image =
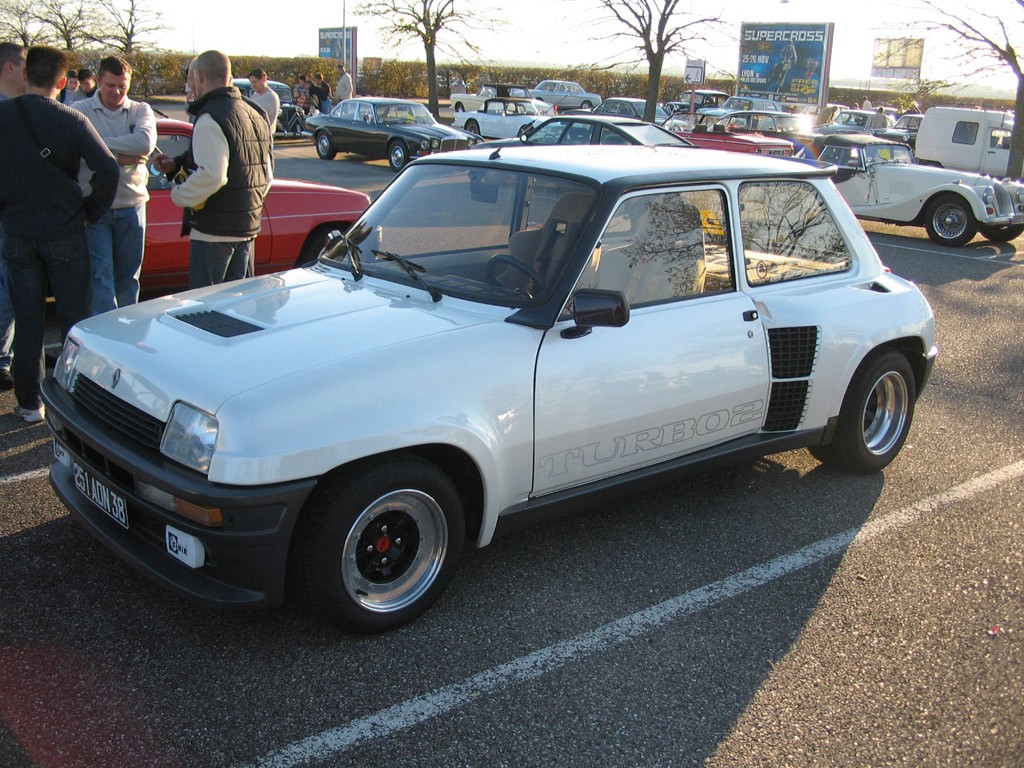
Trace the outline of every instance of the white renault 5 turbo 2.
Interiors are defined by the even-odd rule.
[[[870,474],[888,465],[901,449],[936,354],[932,310],[915,286],[886,270],[829,178],[832,167],[730,153],[639,147],[522,147],[428,157],[405,168],[356,224],[308,267],[166,297],[84,320],[71,331],[44,396],[56,456],[51,484],[81,523],[120,557],[162,585],[203,604],[226,607],[275,604],[293,592],[349,631],[376,632],[404,624],[428,609],[449,582],[466,543],[480,547],[525,521],[641,483],[798,447],[843,470]]]

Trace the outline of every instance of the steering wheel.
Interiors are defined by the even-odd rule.
[[[540,286],[544,281],[543,276],[530,266],[506,253],[498,253],[488,261],[486,268],[487,279],[494,284],[502,287],[509,288],[499,279],[500,267],[511,267],[525,275],[533,282],[535,287]],[[516,290],[525,294],[529,300],[533,298],[531,292],[524,287],[510,290]]]

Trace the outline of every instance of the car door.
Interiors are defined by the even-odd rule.
[[[987,137],[987,148],[982,156],[982,166],[980,170],[981,174],[999,177],[1005,176],[1008,168],[1011,131],[1004,128],[991,128]]]
[[[535,411],[536,436],[534,494],[540,495],[635,470],[758,431],[765,418],[769,385],[767,338],[750,297],[736,290],[724,191],[716,188],[663,190],[632,195],[621,200],[576,288],[622,291],[631,302],[630,320],[621,328],[596,328],[582,337],[559,333],[573,325],[566,318],[545,334],[537,361]]]

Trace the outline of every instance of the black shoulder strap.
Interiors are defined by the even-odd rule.
[[[29,135],[39,149],[40,156],[48,161],[60,172],[73,178],[78,178],[75,174],[69,173],[66,169],[62,168],[50,149],[43,143],[33,127],[22,98],[20,97],[14,99],[15,104],[24,125]]]

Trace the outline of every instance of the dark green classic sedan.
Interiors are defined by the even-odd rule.
[[[322,159],[332,160],[338,152],[347,152],[373,158],[386,158],[392,170],[400,170],[410,159],[435,153],[471,147],[482,139],[473,133],[439,123],[423,105],[414,101],[371,97],[343,100],[329,113],[306,118],[307,129],[312,133],[318,156]]]

